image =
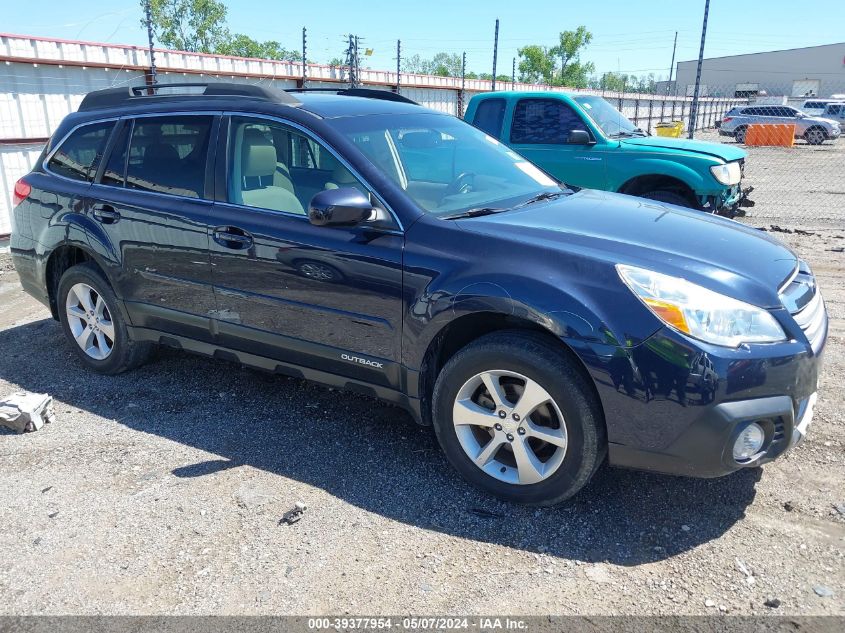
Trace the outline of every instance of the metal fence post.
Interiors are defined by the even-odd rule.
[[[653,99],[649,99],[648,117],[648,121],[647,130],[650,134],[652,127],[653,102]]]
[[[638,125],[639,105],[640,101],[638,96],[635,100],[634,123],[636,127]]]

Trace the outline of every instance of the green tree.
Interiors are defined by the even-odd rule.
[[[582,25],[574,31],[564,31],[559,34],[559,44],[548,51],[556,58],[559,58],[561,62],[558,85],[579,88],[585,88],[588,84],[589,77],[596,69],[592,62],[581,63],[580,58],[581,51],[592,41],[592,34]]]
[[[439,52],[430,60],[429,69],[429,73],[434,75],[448,77],[461,77],[462,58],[459,54],[453,53]]]
[[[214,52],[225,55],[297,62],[303,60],[300,51],[286,49],[277,41],[272,40],[260,42],[244,34],[235,34],[219,44]]]
[[[529,45],[518,49],[519,63],[518,65],[520,81],[530,83],[543,83],[551,85],[553,82],[555,67],[555,62],[550,49],[546,47],[538,45]]]
[[[152,26],[156,40],[165,47],[184,51],[212,53],[229,40],[229,32],[226,26],[227,7],[216,0],[150,0]],[[142,0],[141,7],[145,6],[146,1]]]

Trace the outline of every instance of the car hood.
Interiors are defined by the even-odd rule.
[[[646,147],[703,154],[719,158],[727,162],[743,159],[746,157],[746,152],[736,147],[730,145],[692,140],[654,136],[623,139],[619,141],[623,148],[635,149],[639,147]]]
[[[610,266],[620,263],[638,266],[684,278],[721,293],[761,307],[776,308],[782,306],[777,291],[795,271],[798,260],[796,255],[782,243],[763,232],[717,216],[631,196],[593,190],[582,191],[545,203],[537,203],[502,213],[456,221],[466,230],[488,235],[492,239],[517,242],[516,247],[530,249],[548,261],[558,255],[563,266],[577,256]]]

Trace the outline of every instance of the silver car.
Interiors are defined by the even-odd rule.
[[[845,101],[839,102],[828,103],[822,113],[818,115],[818,117],[840,123],[840,129],[844,123],[845,125]]]
[[[719,130],[720,135],[734,137],[738,143],[744,143],[748,126],[752,124],[793,124],[795,128],[795,138],[802,138],[808,143],[814,145],[820,145],[826,140],[835,140],[841,135],[840,123],[819,117],[812,117],[793,107],[778,105],[751,105],[736,107],[728,111],[721,123]]]

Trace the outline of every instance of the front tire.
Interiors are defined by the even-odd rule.
[[[734,133],[734,137],[737,143],[744,144],[746,139],[747,128],[743,126],[736,129]]]
[[[691,201],[686,197],[673,191],[663,190],[656,190],[640,194],[640,197],[666,203],[688,208],[695,208]]]
[[[482,490],[507,501],[540,506],[556,505],[573,496],[588,482],[606,455],[606,437],[602,413],[594,392],[572,357],[563,349],[551,344],[545,336],[530,332],[510,331],[487,335],[470,344],[450,359],[438,376],[433,393],[433,423],[438,440],[450,463],[465,479]]]
[[[804,138],[807,143],[811,145],[819,145],[823,144],[827,137],[823,129],[817,128],[812,128],[805,131]]]
[[[57,307],[62,328],[75,353],[88,368],[98,373],[110,375],[118,374],[143,364],[148,358],[154,348],[151,343],[132,340],[115,295],[99,268],[89,262],[70,267],[60,278],[57,296]]]

